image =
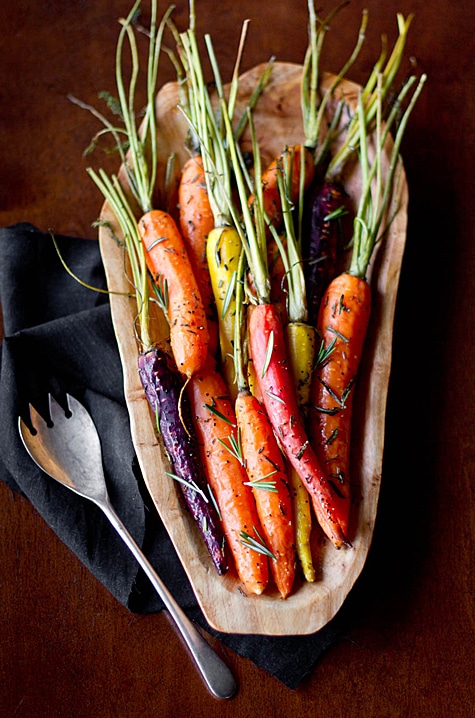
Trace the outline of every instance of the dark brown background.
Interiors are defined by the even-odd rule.
[[[408,239],[397,308],[382,493],[376,533],[367,566],[350,599],[353,613],[348,634],[324,656],[310,678],[294,693],[246,660],[223,650],[240,683],[239,695],[230,702],[218,702],[207,694],[165,616],[132,617],[97,583],[57,539],[27,502],[0,485],[0,716],[132,718],[158,716],[287,716],[299,714],[339,717],[467,718],[475,715],[473,567],[474,543],[475,395],[473,377],[475,263],[474,148],[475,7],[471,3],[440,0],[368,0],[370,19],[367,45],[351,78],[362,81],[379,51],[379,36],[385,29],[394,40],[396,11],[416,13],[407,52],[430,77],[406,135],[403,149],[411,195]],[[114,88],[113,66],[118,17],[129,10],[129,0],[15,0],[2,9],[0,133],[0,225],[29,220],[41,229],[95,239],[93,224],[102,202],[86,173],[82,151],[97,128],[95,120],[66,100],[68,92],[96,105],[97,90]],[[273,53],[280,59],[301,62],[306,44],[306,0],[215,1],[197,0],[198,32],[211,31],[225,79],[230,76],[241,20],[252,17],[243,67],[265,60]],[[363,4],[355,0],[339,17],[328,37],[323,64],[328,70],[338,70],[356,34]],[[178,0],[175,19],[183,29],[187,21],[187,3]],[[173,72],[165,60],[161,79],[173,79]]]

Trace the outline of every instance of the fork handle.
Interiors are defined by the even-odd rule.
[[[237,686],[231,671],[206,641],[175,600],[120,519],[109,501],[96,502],[133,554],[162,600],[189,650],[201,675],[210,691],[215,697],[223,699],[231,698],[235,693]]]

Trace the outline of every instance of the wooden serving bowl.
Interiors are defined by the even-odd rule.
[[[112,240],[110,230],[101,226],[99,240],[109,288],[112,315],[124,373],[125,394],[130,416],[132,437],[145,482],[190,581],[199,604],[209,624],[218,631],[247,634],[300,635],[313,633],[330,621],[340,608],[363,568],[371,543],[377,510],[381,478],[386,404],[390,370],[394,310],[406,235],[407,215],[407,188],[402,166],[397,187],[397,212],[374,256],[369,278],[373,295],[373,305],[365,351],[354,399],[354,422],[351,457],[351,480],[354,487],[351,536],[352,548],[337,550],[316,530],[316,552],[315,561],[317,580],[313,583],[297,582],[291,595],[284,601],[270,588],[261,596],[246,596],[233,569],[224,578],[217,575],[192,519],[184,509],[176,483],[165,474],[170,467],[156,435],[155,422],[141,386],[137,369],[138,348],[135,332],[135,301],[124,296],[132,288],[126,275],[123,250]],[[253,114],[264,166],[288,145],[303,141],[300,95],[301,65],[276,62],[271,78]],[[160,182],[164,182],[165,165],[170,155],[175,154],[175,175],[178,182],[180,169],[188,156],[185,147],[186,123],[178,107],[178,88],[175,82],[162,87],[157,97],[157,114],[160,160]],[[259,66],[242,75],[236,114],[242,113],[264,68]],[[343,183],[350,200],[357,201],[360,188],[357,163],[353,163],[344,173]],[[156,341],[167,339],[168,329],[164,319],[157,311],[153,329]],[[339,89],[351,103],[357,98],[358,86],[345,81]],[[120,235],[120,231],[107,202],[102,210],[102,220],[110,223],[115,234]],[[244,136],[242,144],[250,150],[249,138]],[[335,109],[335,104],[328,108],[329,116]],[[323,85],[330,80],[330,76],[324,76]]]

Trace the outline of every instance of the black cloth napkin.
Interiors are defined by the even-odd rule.
[[[0,480],[25,496],[58,536],[121,604],[137,614],[162,610],[163,605],[127,548],[98,508],[45,476],[27,456],[18,432],[18,416],[29,417],[29,402],[43,415],[47,417],[47,393],[51,392],[60,403],[66,392],[80,400],[91,414],[100,434],[105,473],[112,504],[134,537],[182,607],[193,620],[237,653],[248,658],[293,690],[308,675],[327,648],[343,634],[342,612],[317,634],[300,637],[272,637],[218,634],[207,625],[171,543],[144,486],[132,444],[123,390],[122,370],[112,325],[107,294],[92,291],[75,280],[61,264],[50,235],[41,233],[31,225],[23,223],[0,230],[0,301],[2,305],[5,337],[0,352]],[[57,241],[66,264],[82,281],[92,286],[105,289],[106,285],[98,244],[94,241],[58,236]]]

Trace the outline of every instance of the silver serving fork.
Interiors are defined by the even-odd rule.
[[[102,455],[98,433],[91,417],[85,408],[75,399],[67,394],[70,415],[66,414],[59,404],[49,395],[50,416],[54,426],[49,426],[30,404],[31,421],[36,433],[31,433],[24,421],[19,417],[19,432],[28,453],[38,466],[51,477],[78,494],[92,501],[102,510],[142,567],[175,623],[196,664],[198,669],[208,688],[215,697],[225,699],[232,697],[236,690],[236,683],[229,669],[202,636],[191,621],[186,616],[126,528],[110,503],[103,471]]]

